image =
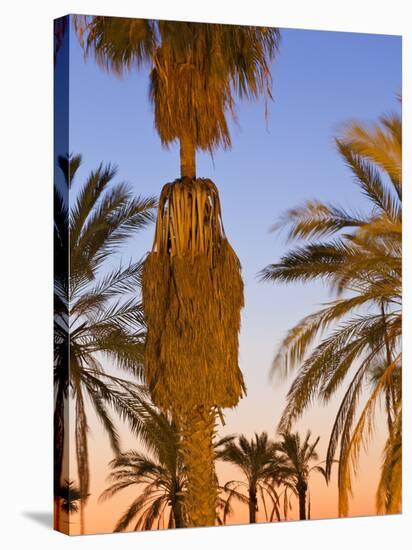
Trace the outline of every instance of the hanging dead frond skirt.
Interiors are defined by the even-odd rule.
[[[238,337],[240,326],[240,312],[243,305],[243,284],[240,272],[240,262],[225,236],[222,223],[220,203],[217,188],[210,180],[184,178],[165,185],[160,196],[154,246],[144,265],[142,280],[143,305],[148,329],[145,350],[145,377],[155,404],[164,410],[190,411],[195,406],[234,407],[244,392],[244,381],[238,365]]]

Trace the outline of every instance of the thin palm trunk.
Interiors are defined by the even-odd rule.
[[[175,528],[181,528],[186,526],[183,517],[182,505],[180,499],[177,499],[173,506],[173,514],[175,522]]]
[[[58,497],[57,496],[54,500],[54,529],[58,531],[60,531],[60,498]]]
[[[182,437],[181,450],[186,468],[188,487],[185,503],[190,527],[203,526],[213,526],[215,522],[217,494],[217,486],[214,465],[213,437],[215,424],[215,412],[198,407],[191,413],[182,418],[181,431]]]
[[[302,520],[306,520],[306,500],[307,484],[304,482],[299,482],[297,485],[298,496],[299,500],[299,519]]]
[[[183,135],[180,139],[180,162],[181,178],[186,177],[192,179],[196,177],[196,148],[194,143],[192,139],[187,135]]]
[[[257,493],[256,486],[252,484],[249,490],[249,523],[252,524],[256,523],[257,501]]]
[[[85,507],[85,503],[84,501],[80,501],[79,507],[80,517],[80,535],[83,535],[85,532],[85,513],[84,509]]]

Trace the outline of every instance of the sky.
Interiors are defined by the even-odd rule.
[[[273,101],[269,103],[269,116],[266,123],[264,101],[237,104],[238,122],[231,124],[232,147],[230,151],[216,151],[213,155],[197,153],[197,176],[211,178],[220,190],[224,224],[227,236],[240,258],[245,286],[245,300],[240,337],[240,365],[245,377],[248,393],[235,410],[226,412],[226,425],[220,433],[243,433],[248,436],[266,430],[273,438],[291,380],[282,381],[269,379],[270,365],[277,347],[288,329],[331,297],[327,289],[320,284],[284,286],[260,282],[257,276],[260,270],[280,257],[289,249],[284,237],[268,230],[284,211],[314,197],[352,209],[363,209],[365,202],[348,169],[336,151],[334,140],[343,124],[352,118],[371,123],[381,115],[400,110],[398,96],[401,90],[401,38],[395,36],[289,29],[281,29],[282,39],[278,56],[272,67]],[[66,48],[70,48],[69,123],[69,152],[82,154],[83,163],[76,176],[77,185],[83,183],[88,173],[103,161],[119,165],[118,181],[127,181],[136,193],[144,196],[158,195],[163,185],[179,176],[179,155],[176,145],[164,150],[154,128],[152,108],[148,98],[148,70],[144,69],[119,78],[105,72],[91,59],[86,60],[71,28],[62,47],[62,60]],[[87,509],[87,532],[110,531],[131,495],[97,506],[96,497],[104,488],[108,461],[112,458],[108,442],[100,426],[95,421],[92,426],[91,463],[91,496]],[[374,492],[384,431],[378,429],[377,438],[363,462],[351,509],[352,515],[374,514]],[[339,395],[327,408],[318,405],[307,412],[296,427],[303,432],[308,428],[321,437],[319,452],[323,456],[338,402]],[[312,517],[334,517],[337,513],[337,494],[335,485],[328,487],[315,475],[310,485],[312,493]],[[140,258],[152,247],[153,225],[132,239],[115,262]],[[223,481],[240,476],[232,467],[218,465],[218,472]],[[122,427],[123,449],[139,447]],[[246,520],[246,509],[238,509],[232,521],[238,523]],[[55,71],[57,86],[63,73],[63,62],[58,60]]]

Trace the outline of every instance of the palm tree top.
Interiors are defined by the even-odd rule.
[[[294,433],[290,432],[280,432],[281,440],[275,444],[276,450],[278,451],[287,457],[289,463],[297,475],[306,477],[309,474],[310,462],[319,459],[316,449],[320,439],[319,435],[313,442],[310,442],[311,435],[311,431],[308,430],[303,440],[298,432]]]
[[[253,99],[262,94],[267,98],[271,98],[272,81],[270,67],[278,48],[280,37],[279,29],[264,27],[198,23],[97,16],[76,16],[75,25],[86,55],[93,55],[97,62],[107,70],[119,74],[147,65],[151,69],[150,80],[150,96],[155,108],[155,124],[163,144],[169,144],[175,140],[187,137],[198,148],[211,151],[220,145],[230,147],[230,133],[226,118],[228,112],[235,118],[235,97]]]
[[[241,433],[236,440],[232,436],[217,452],[217,458],[237,465],[242,471],[248,480],[255,480],[261,477],[265,477],[269,478],[275,471],[278,476],[281,461],[277,451],[276,444],[270,440],[267,432],[262,432],[261,434],[255,433],[253,437],[249,440],[246,436]]]

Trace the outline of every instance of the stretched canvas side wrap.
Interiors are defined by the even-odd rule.
[[[399,36],[97,16],[69,15],[54,20],[54,527],[68,535],[314,520],[402,513],[402,156],[401,40]]]

